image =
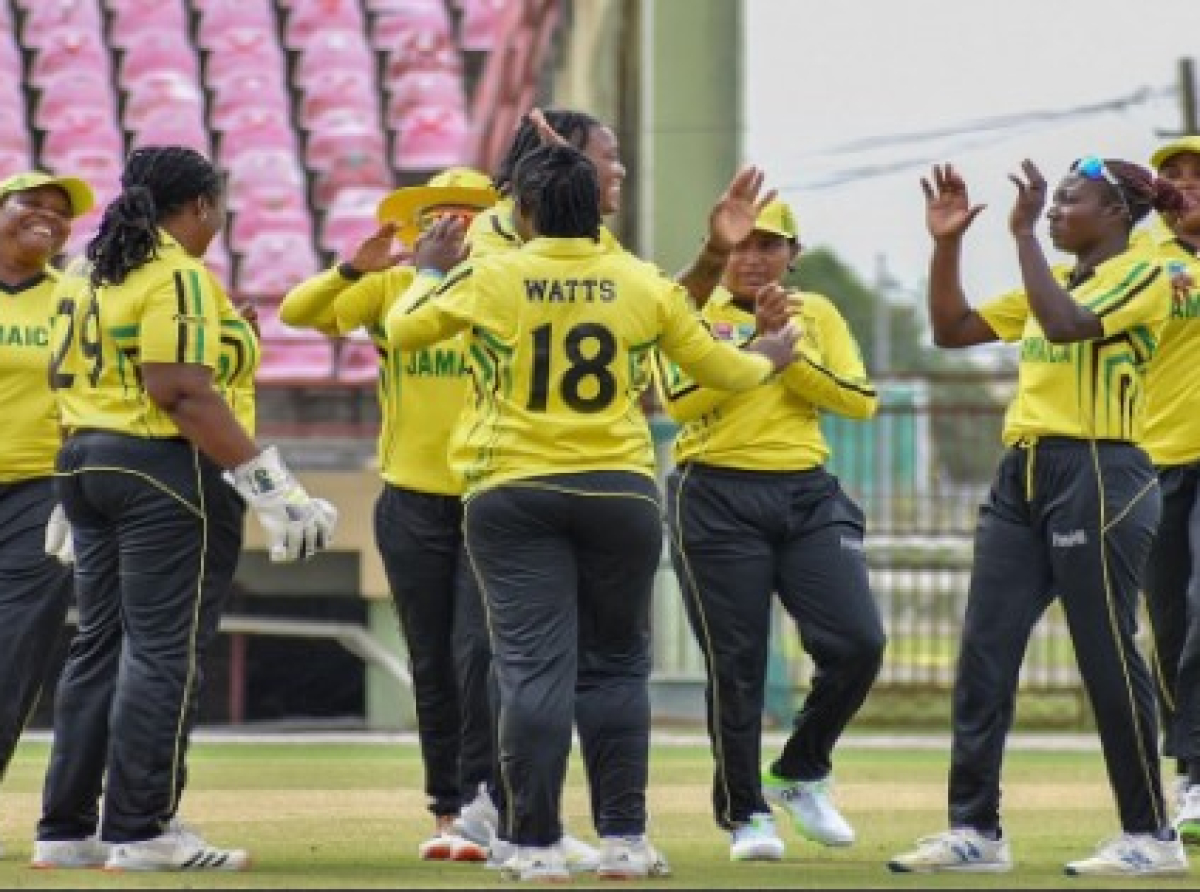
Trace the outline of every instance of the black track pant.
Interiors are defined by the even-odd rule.
[[[44,537],[47,520],[55,502],[52,477],[0,484],[0,779],[4,776],[27,720],[41,693],[43,681],[64,625],[73,585],[72,571],[44,551]]]
[[[160,835],[176,812],[186,782],[185,761],[190,732],[196,720],[205,654],[217,633],[220,612],[226,601],[241,548],[244,504],[216,466],[185,440],[140,438],[100,432],[74,434],[59,452],[56,487],[74,532],[79,623],[56,694],[53,742],[37,836],[42,840],[81,839],[96,832],[102,812],[101,839],[115,843],[148,839]]]
[[[493,771],[493,736],[488,688],[491,654],[482,604],[462,547],[462,502],[458,496],[424,493],[389,485],[382,491],[375,508],[375,532],[408,654],[413,683],[418,731],[425,772],[425,787],[434,815],[456,815],[462,803],[472,798],[481,782],[491,782]]]
[[[801,643],[815,664],[811,689],[780,756],[772,767],[778,776],[796,780],[818,780],[831,773],[833,749],[841,733],[863,703],[879,671],[886,639],[869,583],[863,548],[863,513],[841,489],[836,478],[819,468],[800,472],[741,471],[690,464],[674,471],[668,479],[668,520],[671,532],[672,557],[691,627],[705,659],[708,679],[706,690],[707,719],[714,757],[713,805],[717,823],[728,830],[757,813],[769,812],[760,784],[761,731],[773,601],[775,594],[798,627]]]
[[[1200,763],[1200,577],[1197,573],[1197,559],[1200,554],[1200,462],[1189,465],[1160,468],[1159,478],[1162,495],[1162,517],[1146,572],[1145,589],[1148,614],[1154,641],[1155,671],[1164,735],[1164,753],[1187,763]]]
[[[618,471],[548,476],[501,485],[469,498],[465,510],[466,543],[487,607],[499,696],[500,757],[508,834],[517,845],[547,846],[562,837],[560,803],[571,743],[572,719],[577,722],[590,789],[593,816],[599,836],[637,835],[645,831],[649,748],[650,609],[654,578],[661,555],[662,523],[655,483],[649,476]]]
[[[1033,627],[1056,596],[1063,606],[1079,668],[1094,711],[1122,829],[1129,833],[1158,832],[1167,826],[1159,769],[1154,689],[1147,665],[1134,643],[1139,588],[1161,509],[1157,479],[1145,453],[1130,445],[1048,437],[1031,446],[1006,451],[977,525],[973,566],[953,699],[953,746],[949,785],[950,826],[993,832],[1000,828],[1000,776],[1006,736],[1012,724],[1020,668]]]

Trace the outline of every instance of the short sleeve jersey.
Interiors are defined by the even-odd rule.
[[[452,320],[453,325],[432,324],[433,336],[469,326],[468,356],[475,391],[452,445],[451,458],[470,490],[521,478],[594,470],[623,470],[651,475],[653,464],[652,440],[638,397],[651,379],[650,352],[657,344],[683,366],[730,389],[745,389],[766,378],[771,366],[763,357],[744,355],[713,340],[694,315],[683,289],[652,266],[616,247],[588,239],[535,239],[520,248],[461,266],[429,300],[429,306],[388,320],[391,337],[402,345],[428,324],[431,315]]]
[[[820,407],[796,392],[780,376],[765,385],[743,393],[726,395],[709,411],[683,425],[674,448],[676,462],[698,461],[720,467],[767,471],[806,470],[822,465],[830,452],[820,428]],[[876,394],[866,375],[859,349],[842,315],[827,297],[813,293],[797,294],[800,309],[797,315],[804,335],[796,350],[836,388],[847,405],[861,404],[861,414],[873,412]],[[737,305],[729,291],[721,286],[713,294],[700,312],[715,339],[740,346],[753,340],[757,328],[754,313]],[[660,367],[663,394],[669,410],[683,401],[705,397],[698,385],[673,364],[663,363]]]
[[[1145,417],[1147,370],[1169,311],[1170,289],[1161,264],[1141,250],[1130,249],[1100,264],[1090,275],[1076,282],[1067,266],[1054,269],[1055,276],[1077,302],[1098,316],[1104,332],[1099,338],[1073,343],[1051,343],[1045,336],[1023,289],[1008,292],[979,307],[978,311],[1001,340],[1020,344],[1017,391],[1008,409],[1002,437],[1006,445],[1053,435],[1087,439],[1141,441]]]
[[[253,378],[260,359],[259,343],[251,326],[237,312],[216,279],[199,260],[192,257],[165,232],[160,232],[158,255],[130,273],[122,283],[91,288],[85,264],[74,268],[62,279],[55,297],[56,309],[52,329],[51,385],[55,389],[64,428],[110,430],[148,438],[180,436],[179,430],[166,412],[148,397],[141,369],[147,363],[202,365],[213,370],[213,382],[247,432],[254,435],[255,412]]]
[[[1167,466],[1189,464],[1200,459],[1200,386],[1197,381],[1196,368],[1200,352],[1200,258],[1196,249],[1175,239],[1168,233],[1161,243],[1153,246],[1164,265],[1172,293],[1169,317],[1162,333],[1158,349],[1147,375],[1147,417],[1143,445],[1156,465]]]
[[[29,280],[11,287],[0,284],[0,403],[5,409],[5,433],[0,442],[0,481],[5,483],[52,475],[60,438],[57,408],[47,380],[47,368],[50,356],[50,322],[52,311],[52,295],[59,276],[54,270],[48,269]]]
[[[378,447],[381,475],[388,483],[422,492],[450,495],[461,494],[462,482],[449,466],[447,445],[468,393],[468,370],[459,337],[406,352],[390,347],[383,324],[392,307],[405,296],[417,275],[412,266],[395,266],[350,283],[335,268],[307,281],[288,294],[280,308],[281,318],[289,324],[314,327],[343,336],[360,329],[367,333],[381,358],[377,391],[382,418]]]

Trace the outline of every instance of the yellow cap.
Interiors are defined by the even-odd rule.
[[[1151,164],[1156,170],[1172,156],[1184,152],[1190,152],[1200,155],[1200,135],[1191,135],[1181,137],[1158,148],[1151,157]]]
[[[754,229],[780,235],[792,241],[799,241],[799,230],[797,220],[789,205],[779,199],[775,199],[766,205],[759,214],[755,222]]]
[[[426,185],[401,188],[387,195],[378,205],[377,218],[382,223],[392,222],[397,225],[399,239],[412,245],[420,233],[420,216],[428,209],[443,206],[471,207],[483,210],[495,204],[499,196],[488,176],[474,169],[463,167],[451,167],[431,177]]]
[[[0,182],[0,199],[13,193],[26,191],[44,186],[57,186],[65,191],[70,202],[73,218],[87,213],[94,205],[95,201],[92,189],[86,182],[76,177],[64,176],[52,176],[40,171],[32,171],[11,176]]]

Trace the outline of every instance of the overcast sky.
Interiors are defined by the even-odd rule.
[[[745,0],[746,47],[744,157],[763,166],[798,214],[805,244],[830,246],[867,281],[874,281],[878,253],[903,287],[917,288],[924,278],[929,251],[919,179],[934,161],[952,161],[964,172],[974,200],[989,205],[968,236],[965,269],[970,298],[978,300],[1018,282],[1015,255],[1005,225],[1014,190],[1006,175],[1025,157],[1033,158],[1053,184],[1077,156],[1093,153],[1145,163],[1161,138],[1156,132],[1181,126],[1180,102],[1175,94],[1179,58],[1192,55],[1200,71],[1200,0],[1159,0],[1141,5],[1123,0],[814,0]],[[961,133],[928,139],[925,134],[964,129]],[[1087,112],[1090,107],[1120,104],[1120,109]]]

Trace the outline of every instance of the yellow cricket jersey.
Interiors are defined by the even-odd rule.
[[[638,399],[650,379],[650,352],[657,346],[692,376],[709,386],[736,391],[752,388],[771,375],[771,363],[762,356],[745,354],[712,338],[693,313],[683,288],[615,245],[593,240],[538,238],[515,250],[472,261],[454,271],[430,298],[409,312],[393,312],[387,319],[388,337],[398,349],[415,349],[469,329],[468,356],[474,391],[451,445],[451,463],[462,473],[468,493],[504,482],[543,475],[600,470],[620,470],[652,475],[654,456],[649,428]]]
[[[1096,314],[1103,328],[1103,337],[1075,343],[1057,344],[1047,341],[1022,288],[1005,294],[981,306],[978,311],[1001,340],[1020,343],[1018,387],[1006,415],[1002,442],[1010,446],[1024,440],[1056,435],[1086,439],[1111,439],[1141,442],[1145,411],[1145,376],[1170,307],[1170,288],[1161,264],[1136,247],[1107,260],[1082,281],[1073,284],[1070,267],[1055,267],[1054,274],[1076,301]]]
[[[1146,380],[1147,408],[1143,445],[1156,465],[1183,465],[1200,460],[1200,389],[1197,385],[1197,362],[1200,357],[1200,252],[1175,238],[1169,231],[1160,242],[1152,246],[1163,265],[1173,294],[1168,321],[1162,330],[1157,351],[1149,367]]]
[[[61,439],[56,402],[47,382],[47,368],[50,357],[50,322],[52,314],[52,295],[59,277],[55,270],[47,268],[44,272],[12,288],[0,283],[0,404],[6,408],[5,434],[0,440],[0,482],[7,483],[51,475]]]
[[[866,375],[860,351],[843,317],[829,298],[811,292],[794,295],[796,317],[804,333],[797,347],[798,360],[766,385],[739,394],[702,387],[658,354],[656,371],[665,407],[672,419],[683,425],[673,449],[676,462],[698,461],[720,467],[768,471],[803,470],[823,465],[830,451],[819,426],[819,413],[824,410],[860,420],[872,417],[877,407],[877,393]],[[741,308],[727,289],[719,287],[700,313],[715,339],[741,347],[755,339],[756,321],[752,311]]]
[[[280,319],[289,325],[312,328],[331,336],[344,336],[361,327],[368,333],[380,356],[380,373],[377,389],[382,418],[378,449],[382,478],[390,484],[427,493],[458,495],[462,490],[461,480],[450,468],[447,445],[468,393],[467,367],[461,343],[458,339],[409,351],[393,349],[385,337],[384,322],[390,310],[410,291],[428,295],[438,280],[417,274],[411,266],[396,266],[351,282],[334,269],[312,278],[290,291],[280,306]]]
[[[178,429],[169,416],[146,395],[140,368],[145,363],[199,364],[213,369],[214,384],[247,432],[253,435],[255,422],[254,375],[260,360],[259,342],[250,324],[239,315],[215,277],[166,233],[161,231],[158,256],[132,272],[122,284],[91,288],[85,262],[73,267],[63,277],[55,293],[56,310],[52,327],[51,385],[55,390],[63,426],[70,430],[85,428],[111,430],[148,438],[180,436]]]
[[[470,260],[477,260],[497,253],[520,248],[523,242],[514,223],[515,203],[511,197],[504,197],[490,208],[475,216],[463,240],[470,245]],[[618,240],[607,227],[601,225],[599,239],[605,247],[623,250]]]

